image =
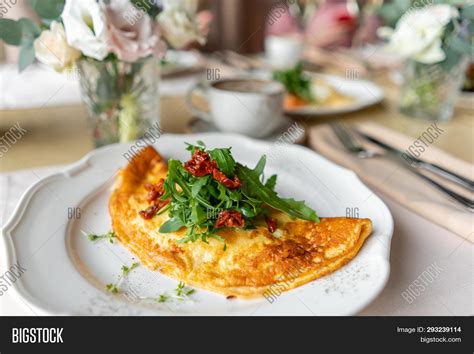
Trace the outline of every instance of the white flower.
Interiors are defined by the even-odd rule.
[[[62,18],[64,25],[68,42],[70,45],[79,50],[86,56],[101,60],[105,58],[109,52],[107,41],[106,27],[103,13],[98,3],[94,0],[66,0],[65,6],[62,14]]]
[[[157,19],[165,38],[172,47],[177,48],[181,48],[192,42],[196,41],[201,44],[205,44],[205,36],[200,30],[199,23],[196,19],[197,4],[197,0],[163,0],[163,11],[158,15]]]
[[[163,8],[164,11],[168,10],[172,8],[175,8],[185,12],[191,15],[195,14],[197,12],[198,4],[198,0],[162,0],[162,4]]]
[[[41,33],[40,37],[37,38],[34,43],[35,55],[38,60],[43,63],[54,68],[55,70],[60,71],[73,65],[76,60],[81,56],[81,53],[72,47],[68,45],[63,25],[53,20],[50,27],[50,30],[46,30]]]
[[[390,39],[388,46],[389,50],[402,56],[426,64],[431,64],[443,61],[446,55],[442,49],[442,38],[446,26],[453,18],[458,16],[457,10],[449,5],[444,4],[442,5],[431,5],[420,9],[416,9],[408,12],[399,20],[394,31],[388,28],[380,28],[378,32],[379,36]]]

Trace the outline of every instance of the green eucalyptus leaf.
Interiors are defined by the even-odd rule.
[[[474,33],[474,21],[470,21],[468,24],[468,30],[471,35],[473,35]]]
[[[462,57],[463,56],[459,53],[455,51],[450,47],[449,46],[444,49],[446,57],[440,64],[444,71],[449,71],[457,65]]]
[[[453,33],[448,37],[446,41],[446,45],[454,51],[461,54],[465,54],[469,55],[470,54],[472,49],[470,43],[465,39]]]
[[[462,17],[467,19],[471,21],[474,21],[474,5],[469,5],[467,6],[466,6],[462,9],[461,14]]]
[[[40,18],[50,20],[58,19],[63,11],[65,3],[65,0],[35,0],[32,5],[34,9]]]
[[[27,42],[31,42],[35,39],[40,36],[41,32],[41,30],[39,26],[31,20],[27,18],[22,18],[18,21],[21,27],[22,33],[22,41],[23,43]]]
[[[35,51],[33,46],[33,42],[32,41],[22,45],[19,56],[19,61],[18,63],[19,67],[19,71],[21,72],[34,62],[35,58]]]
[[[18,21],[7,19],[0,18],[0,39],[9,45],[13,45],[18,46],[21,44],[22,36],[22,29],[21,25]]]

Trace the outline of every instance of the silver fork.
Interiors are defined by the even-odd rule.
[[[371,151],[364,148],[360,143],[357,132],[337,122],[332,122],[330,125],[333,131],[346,150],[362,159],[376,157],[386,157],[387,155]],[[474,201],[463,196],[445,187],[434,180],[417,171],[414,167],[407,163],[403,163],[403,166],[430,184],[434,187],[462,205],[472,212],[474,212]]]

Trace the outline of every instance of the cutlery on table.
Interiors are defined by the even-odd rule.
[[[361,145],[358,137],[358,133],[347,127],[346,127],[339,123],[333,122],[330,125],[336,136],[347,151],[363,159],[377,157],[387,157],[387,155],[372,151],[365,148]],[[445,187],[439,183],[418,171],[416,167],[412,166],[412,164],[401,157],[396,160],[403,162],[403,166],[404,166],[413,173],[423,179],[434,187],[462,205],[472,212],[474,212],[474,202],[470,199],[463,196]],[[454,181],[451,177],[450,181]],[[442,175],[439,172],[438,175]]]
[[[444,168],[436,164],[424,161],[412,156],[385,143],[373,137],[360,132],[357,133],[363,137],[363,138],[381,147],[386,151],[395,156],[405,160],[406,162],[411,164],[414,167],[423,169],[445,178],[474,192],[474,181],[470,180]]]

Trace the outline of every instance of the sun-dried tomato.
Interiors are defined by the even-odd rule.
[[[266,221],[269,232],[272,233],[277,230],[277,220],[274,218],[267,216],[266,218],[265,216],[265,221]]]
[[[158,207],[158,210],[160,210],[170,202],[170,199],[165,199],[167,200],[157,200],[153,203]]]
[[[139,212],[140,216],[146,220],[148,220],[154,217],[157,213],[159,209],[158,208],[156,205],[152,205],[146,209]]]
[[[207,175],[212,174],[214,179],[226,187],[230,189],[235,189],[240,187],[241,183],[240,179],[236,175],[231,179],[218,169],[217,163],[215,161],[211,160],[209,154],[201,150],[196,150],[191,159],[184,163],[184,167],[192,174],[197,177],[202,177]]]
[[[154,184],[150,183],[146,183],[144,187],[148,191],[147,200],[149,202],[153,202],[164,194],[164,179],[161,179],[158,183]]]
[[[218,215],[218,217],[215,225],[217,228],[228,227],[234,227],[243,228],[245,225],[245,221],[240,212],[236,211],[229,211],[225,210],[227,211],[221,211]]]
[[[141,216],[146,220],[148,220],[154,217],[163,207],[167,205],[170,201],[169,199],[165,200],[155,200],[153,205],[150,206],[146,209],[139,212],[140,216]]]
[[[201,150],[196,150],[193,155],[191,159],[185,163],[184,162],[184,167],[192,174],[197,177],[202,177],[211,174],[213,170],[217,168],[216,162],[210,160],[210,156],[205,152]]]
[[[217,169],[213,169],[213,178],[220,183],[226,187],[230,189],[235,189],[239,187],[240,187],[241,183],[240,179],[236,176],[235,175],[233,179],[228,178],[224,173]]]

